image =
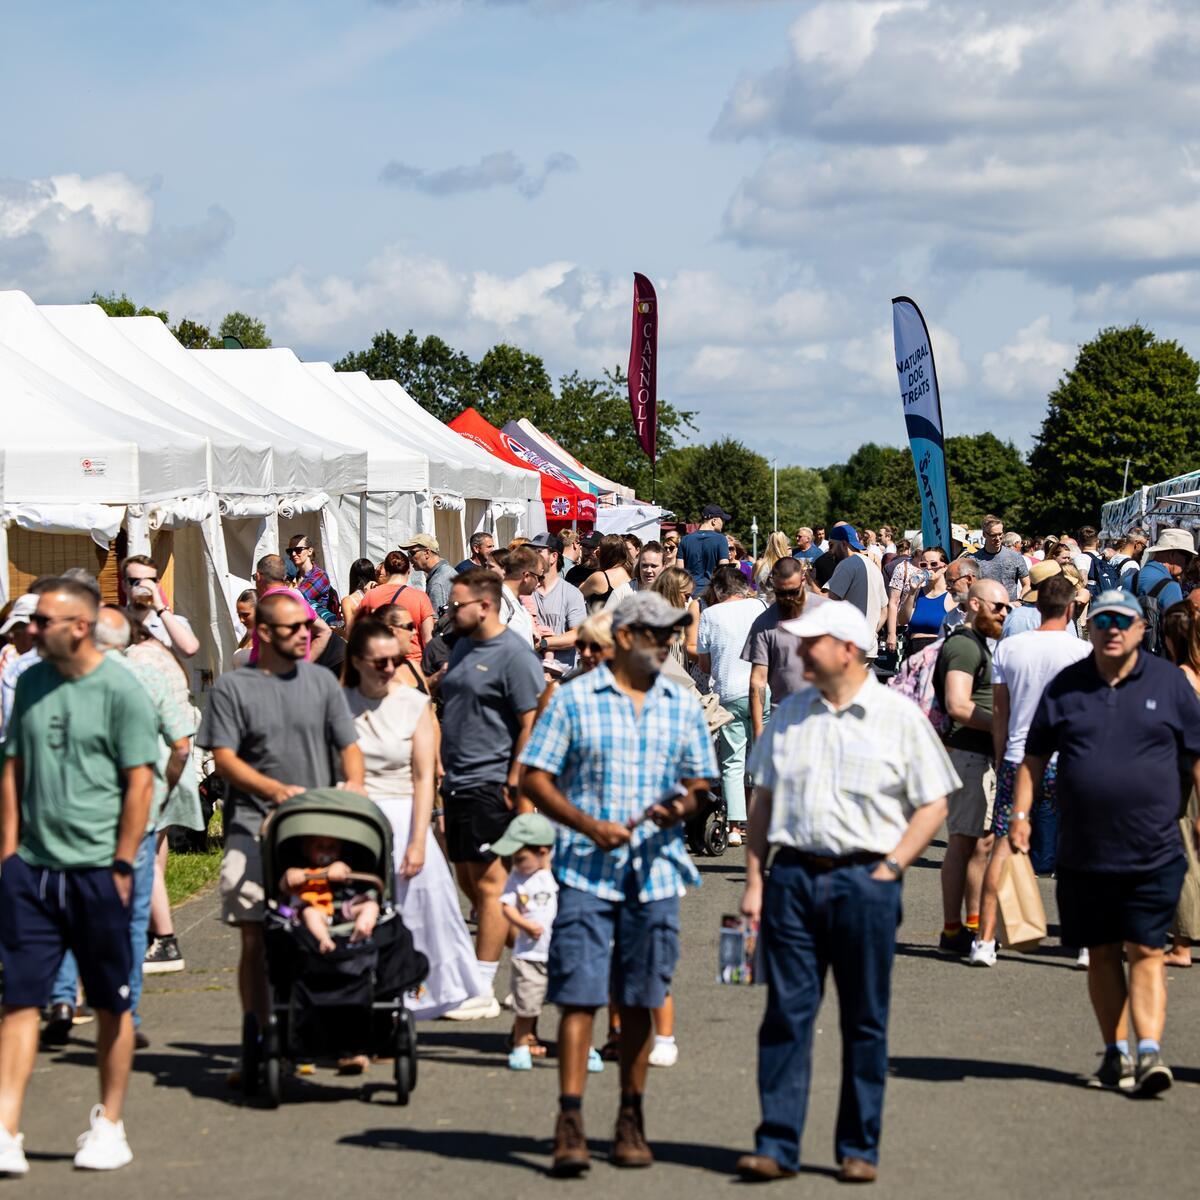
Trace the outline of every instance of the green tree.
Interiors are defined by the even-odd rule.
[[[768,460],[734,439],[725,438],[684,452],[684,460],[677,471],[672,463],[664,477],[670,481],[670,492],[660,488],[660,496],[680,520],[698,521],[703,506],[712,503],[719,504],[734,517],[727,527],[749,545],[751,522],[757,517],[761,532],[770,522],[772,507],[772,473]]]
[[[1030,515],[1039,531],[1075,530],[1083,522],[1097,523],[1101,504],[1120,495],[1126,460],[1130,460],[1129,485],[1151,484],[1194,468],[1200,441],[1200,365],[1176,341],[1159,341],[1151,330],[1136,324],[1122,328],[1107,328],[1081,347],[1075,364],[1050,395],[1048,411],[1030,457]]]
[[[145,306],[138,306],[123,292],[119,294],[112,292],[101,294],[94,291],[88,302],[100,306],[111,317],[156,316],[166,323],[169,319],[166,311],[155,310]]]
[[[204,349],[211,348],[214,340],[209,326],[200,322],[194,321],[189,318],[183,318],[171,331],[179,342],[187,349]]]
[[[826,523],[829,504],[829,488],[819,472],[806,467],[790,466],[778,470],[778,502],[779,528],[792,537],[800,526],[813,526]]]
[[[952,520],[969,528],[978,528],[984,516],[991,513],[1001,516],[1011,527],[1019,528],[1025,516],[1025,505],[1030,493],[1030,471],[1021,453],[1012,442],[1002,442],[989,431],[980,434],[956,436],[947,439],[945,448]]]
[[[828,521],[847,520],[857,525],[876,527],[885,523],[899,529],[919,527],[919,501],[910,450],[867,443],[858,448],[845,463],[826,468],[821,473],[829,491]]]
[[[221,348],[223,338],[228,337],[236,337],[245,349],[271,348],[272,342],[266,331],[265,325],[261,320],[239,311],[232,311],[223,318],[219,326],[217,335],[212,339],[212,348]]]

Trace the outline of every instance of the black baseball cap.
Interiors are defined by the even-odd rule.
[[[584,535],[580,540],[580,545],[587,549],[594,549],[598,547],[603,536],[595,530]]]
[[[707,520],[713,518],[721,518],[722,520],[729,521],[733,519],[732,515],[726,511],[720,506],[715,504],[711,504],[704,507],[701,514],[702,520]]]

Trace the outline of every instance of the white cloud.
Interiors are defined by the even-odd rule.
[[[1049,315],[1042,315],[1016,333],[1013,340],[996,351],[985,353],[982,359],[981,381],[988,390],[1002,397],[1045,395],[1054,387],[1062,373],[1074,363],[1076,348],[1049,336],[1050,320]]]
[[[183,269],[192,268],[215,255],[232,235],[233,221],[222,209],[211,207],[202,221],[186,227],[166,228],[157,223],[153,198],[159,181],[137,181],[115,171],[90,177],[67,173],[33,181],[0,180],[0,286],[25,288],[44,300],[80,300],[93,291],[142,285],[161,286]]]

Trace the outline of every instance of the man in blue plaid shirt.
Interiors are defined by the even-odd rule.
[[[555,847],[554,871],[561,889],[550,949],[548,999],[562,1008],[559,1038],[560,1109],[555,1134],[553,1173],[565,1176],[581,1174],[590,1164],[580,1108],[596,1009],[611,1001],[621,1009],[620,1079],[621,1095],[612,1159],[618,1166],[647,1167],[654,1161],[643,1131],[642,1103],[653,1037],[650,1011],[665,1003],[679,951],[679,899],[686,883],[699,884],[699,875],[687,854],[680,822],[697,808],[698,793],[718,771],[701,706],[682,686],[660,675],[671,642],[690,618],[655,592],[639,592],[626,597],[613,612],[614,658],[559,689],[536,727],[522,756],[525,796],[561,826]]]

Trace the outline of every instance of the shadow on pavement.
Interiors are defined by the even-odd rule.
[[[1077,1074],[1032,1064],[972,1059],[922,1057],[894,1057],[889,1060],[890,1073],[896,1077],[931,1082],[949,1082],[970,1079],[1023,1080],[1057,1084],[1078,1088],[1083,1086],[1083,1079]]]
[[[551,1150],[551,1137],[518,1136],[477,1130],[421,1129],[386,1128],[369,1130],[339,1138],[339,1144],[378,1150],[407,1150],[433,1154],[450,1160],[475,1161],[518,1167],[540,1174],[547,1174]],[[694,1143],[663,1141],[651,1138],[650,1143],[657,1163],[690,1167],[734,1178],[736,1162],[743,1150]],[[604,1165],[612,1147],[611,1141],[589,1138],[589,1147],[597,1166]],[[834,1177],[838,1173],[833,1167],[803,1166],[800,1173]]]

